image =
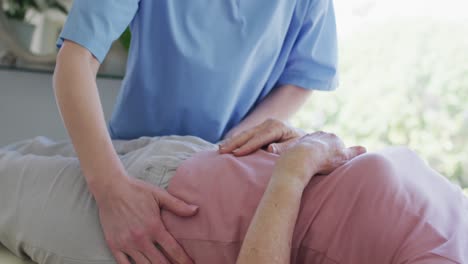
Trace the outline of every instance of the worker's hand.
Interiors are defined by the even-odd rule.
[[[242,156],[250,154],[265,146],[269,152],[279,154],[282,150],[286,149],[291,145],[297,142],[300,138],[306,134],[305,132],[290,126],[281,121],[274,119],[270,119],[251,129],[245,131],[236,136],[225,140],[219,147],[219,152],[222,154],[232,153],[236,156]]]
[[[322,132],[316,132],[305,136],[286,149],[282,149],[279,153],[280,157],[276,164],[276,171],[275,175],[288,175],[285,177],[295,177],[305,187],[312,177],[317,174],[328,174],[354,158],[366,152],[364,147],[358,146],[346,148],[342,140],[333,134]]]
[[[187,204],[171,195],[161,188],[150,185],[140,180],[128,177],[124,177],[107,187],[108,191],[96,198],[99,210],[99,214],[106,241],[118,264],[130,264],[129,258],[133,259],[137,264],[158,263],[194,263],[191,259],[166,229],[161,219],[160,210],[163,208],[179,216],[186,217],[195,215],[198,210],[197,206]]]

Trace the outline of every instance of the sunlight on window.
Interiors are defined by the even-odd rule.
[[[468,101],[468,29],[468,2],[464,0],[434,1],[412,0],[408,1],[400,0],[335,0],[340,40],[340,86],[336,92],[329,93],[317,92],[294,120],[294,124],[309,130],[329,130],[341,135],[348,144],[359,144],[367,146],[371,150],[377,150],[386,146],[405,145],[415,150],[437,170],[455,182],[468,188],[468,109],[466,105]]]

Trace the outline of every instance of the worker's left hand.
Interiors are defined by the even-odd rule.
[[[284,150],[295,143],[307,133],[290,126],[281,121],[274,119],[269,119],[261,124],[224,141],[219,147],[219,152],[222,154],[232,153],[236,156],[242,156],[250,154],[266,146],[268,152],[279,154]]]

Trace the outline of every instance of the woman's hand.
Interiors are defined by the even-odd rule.
[[[269,124],[264,124],[251,131],[244,134],[244,138],[238,141],[243,144],[233,146],[238,148],[243,146],[249,151],[273,142],[279,142],[281,147],[275,150],[280,156],[277,162],[271,179],[254,216],[244,240],[237,262],[238,264],[255,263],[290,263],[291,241],[300,208],[302,195],[312,176],[318,173],[329,173],[353,158],[365,152],[363,147],[346,148],[341,140],[333,134],[319,132],[299,137],[293,130],[274,121]],[[250,145],[254,147],[245,147]]]
[[[151,263],[194,263],[182,248],[166,229],[162,221],[160,213],[161,207],[179,216],[184,217],[192,216],[198,212],[197,206],[189,205],[171,195],[164,190],[156,186],[152,186],[140,180],[127,177],[123,180],[116,180],[105,194],[96,199],[98,206],[100,219],[106,241],[111,251],[119,264],[130,264],[128,257],[132,258],[136,264]],[[158,250],[158,246],[163,252]]]
[[[269,119],[261,124],[238,135],[228,139],[220,144],[219,152],[222,154],[232,153],[236,156],[242,156],[250,154],[267,145],[267,151],[278,154],[289,147],[291,145],[297,142],[300,138],[306,134],[305,132],[287,125],[283,122],[275,119]]]
[[[275,177],[286,177],[291,180],[291,177],[298,179],[301,184],[305,187],[313,175],[318,174],[328,174],[352,159],[366,152],[364,147],[358,146],[346,148],[342,140],[333,134],[322,132],[317,132],[305,135],[287,148],[279,150],[280,157],[276,164]]]

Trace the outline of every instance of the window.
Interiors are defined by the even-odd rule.
[[[343,137],[345,143],[363,145],[372,151],[393,145],[407,145],[429,162],[431,166],[456,183],[468,189],[468,16],[466,12],[468,5],[467,0],[449,0],[445,1],[431,0],[335,0],[340,44],[340,86],[337,91],[330,93],[316,92],[292,123],[308,130],[321,130],[332,131]]]

